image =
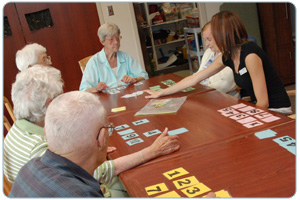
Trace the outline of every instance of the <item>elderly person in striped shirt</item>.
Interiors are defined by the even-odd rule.
[[[49,147],[45,154],[41,157],[33,159],[23,166],[18,175],[14,183],[9,197],[103,197],[103,193],[100,189],[100,184],[93,176],[95,169],[104,162],[106,161],[109,132],[113,132],[113,127],[109,124],[105,109],[101,103],[99,97],[91,93],[79,91],[73,91],[61,95],[55,98],[50,104],[47,110],[45,120],[45,133]],[[171,153],[180,148],[177,142],[178,136],[167,136],[167,128],[150,146],[138,152],[115,159],[115,170],[114,175],[143,163],[158,156]]]

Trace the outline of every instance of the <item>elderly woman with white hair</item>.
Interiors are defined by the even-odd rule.
[[[148,78],[148,74],[136,60],[126,53],[119,50],[120,48],[120,41],[122,37],[120,35],[120,30],[116,24],[110,23],[105,23],[99,27],[98,31],[98,35],[100,42],[103,46],[102,50],[91,57],[87,64],[85,69],[83,75],[80,86],[80,91],[99,92],[108,88],[113,88],[118,86],[131,84]]]
[[[46,65],[52,65],[51,58],[51,57],[47,55],[47,51],[46,48],[39,44],[35,43],[31,44],[28,44],[20,50],[17,51],[16,56],[16,63],[17,67],[19,70],[20,71],[26,70],[27,68],[32,66],[36,64],[45,66]]]
[[[32,158],[41,156],[45,152],[48,147],[43,130],[47,104],[54,98],[63,92],[63,82],[60,71],[52,67],[43,66],[39,65],[35,65],[17,74],[16,79],[12,86],[12,99],[14,106],[14,114],[17,120],[15,122],[5,138],[4,143],[4,172],[10,182],[13,183],[21,167],[25,164]]]

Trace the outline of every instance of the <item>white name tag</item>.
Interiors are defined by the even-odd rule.
[[[239,70],[239,74],[242,75],[246,73],[247,71],[246,67],[242,68],[244,69]]]

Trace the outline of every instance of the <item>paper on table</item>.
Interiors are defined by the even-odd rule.
[[[131,94],[127,94],[121,97],[121,98],[125,98],[136,97],[144,93],[142,92],[144,91],[138,91],[136,92],[135,92]]]
[[[164,114],[172,113],[176,113],[185,101],[187,97],[186,96],[184,97],[175,98],[165,99],[159,99],[161,100],[154,99],[150,100],[142,109],[135,114],[135,116],[142,115]]]

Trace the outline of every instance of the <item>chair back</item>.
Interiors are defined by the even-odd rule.
[[[8,180],[5,174],[3,172],[3,187],[4,193],[7,197],[8,196],[11,190],[12,186],[10,182]]]
[[[85,69],[87,63],[92,56],[87,56],[89,57],[84,58],[79,61],[78,61],[80,68],[82,72],[83,73]]]
[[[8,133],[11,127],[11,125],[7,118],[4,116],[3,117],[4,121],[4,125],[7,131]]]
[[[8,112],[10,116],[14,123],[16,120],[16,119],[13,113],[13,109],[8,99],[4,96],[4,103],[5,107]]]

